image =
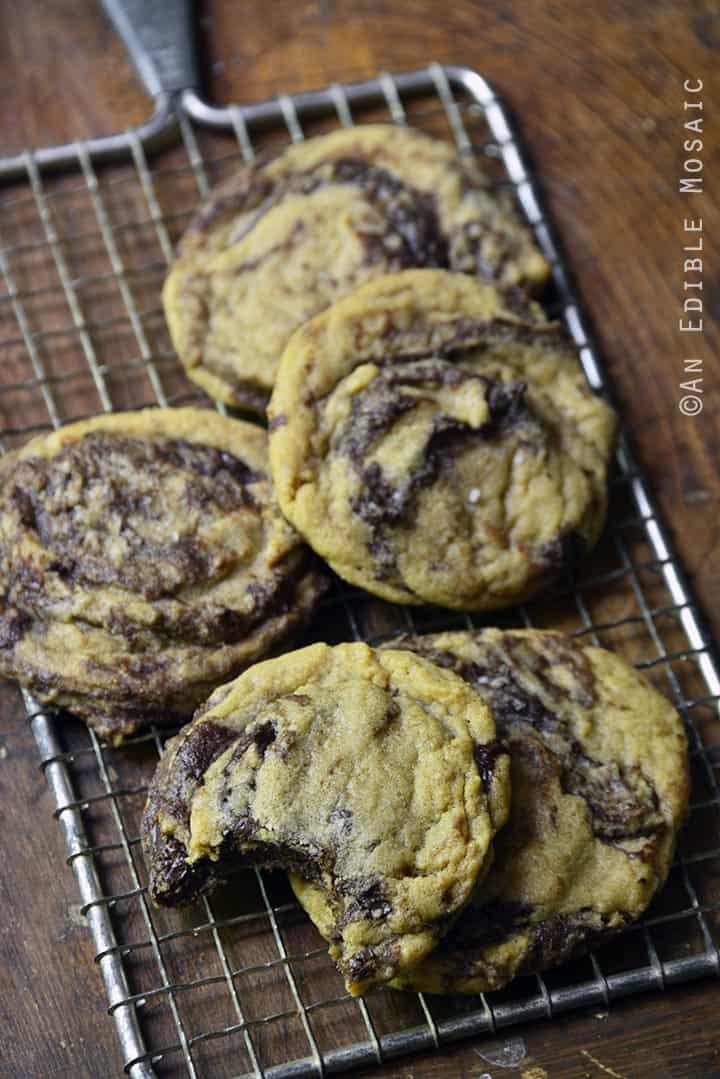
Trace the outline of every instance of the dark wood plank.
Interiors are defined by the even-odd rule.
[[[494,81],[516,112],[591,314],[629,426],[708,620],[720,631],[720,548],[718,526],[720,439],[720,276],[708,260],[705,277],[706,331],[691,342],[677,328],[683,296],[683,218],[702,216],[707,243],[720,232],[720,202],[709,184],[705,196],[682,196],[677,189],[682,158],[684,79],[703,78],[706,110],[720,99],[720,22],[715,3],[666,0],[650,5],[621,0],[592,5],[576,0],[532,4],[462,0],[442,6],[430,0],[343,0],[238,4],[229,0],[202,4],[201,26],[212,95],[219,101],[245,101],[343,79],[414,67],[433,59],[478,67]],[[0,953],[3,1073],[16,1077],[120,1075],[121,1064],[86,928],[82,928],[72,874],[63,868],[64,850],[15,689],[0,693],[0,803],[4,827]],[[487,1041],[388,1065],[371,1073],[392,1079],[517,1075],[524,1079],[636,1079],[695,1079],[720,1076],[717,1032],[719,983],[708,981],[612,1005],[608,1013],[599,1010],[509,1031],[494,1047]],[[150,108],[105,18],[91,0],[28,0],[22,6],[3,0],[0,40],[3,151],[116,130],[144,119]],[[698,417],[683,416],[678,409],[683,358],[697,354],[704,361],[704,409]],[[720,143],[711,135],[702,151],[708,178],[719,173]]]
[[[95,963],[92,938],[80,910],[74,875],[64,865],[66,854],[60,831],[51,814],[54,808],[16,688],[3,685],[0,689],[0,826],[3,836],[0,881],[0,908],[3,912],[0,933],[0,1019],[4,1033],[0,1059],[0,1074],[14,1077],[75,1076],[90,1079],[119,1072],[118,1053]]]
[[[100,7],[94,0],[34,0],[20,6],[12,0],[0,0],[0,93],[3,103],[2,114],[3,155],[35,147],[119,131],[148,118],[152,109],[137,80],[122,45]]]
[[[707,1021],[703,1027],[699,1021],[708,1004],[707,985],[696,985],[674,993],[652,995],[636,1000],[615,1003],[609,1011],[595,1010],[573,1016],[562,1016],[550,1023],[537,1023],[443,1053],[418,1063],[411,1059],[359,1074],[370,1079],[478,1079],[485,1073],[496,1079],[597,1079],[697,1079],[720,1076],[720,1050],[715,1033]]]

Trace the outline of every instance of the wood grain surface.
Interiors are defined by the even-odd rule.
[[[474,66],[493,81],[516,113],[614,381],[620,405],[707,621],[720,636],[720,268],[718,264],[720,146],[716,115],[720,94],[720,6],[712,1],[552,0],[541,2],[402,0],[276,0],[270,3],[211,0],[197,8],[207,94],[218,102],[245,102],[390,70],[412,69],[433,60]],[[45,783],[15,688],[0,691],[0,819],[2,846],[0,945],[0,1076],[29,1077],[62,1076],[97,1079],[123,1072],[93,953]],[[499,1037],[393,1063],[367,1073],[388,1079],[607,1079],[705,1079],[720,1076],[720,982],[705,981],[514,1029]],[[2,152],[118,130],[146,118],[151,110],[113,33],[92,0],[1,0],[0,69]],[[684,289],[683,219],[704,219],[704,333],[689,335],[679,331]],[[686,99],[684,80],[703,80],[705,194],[680,194]],[[696,417],[681,414],[683,360],[702,359],[702,410]]]

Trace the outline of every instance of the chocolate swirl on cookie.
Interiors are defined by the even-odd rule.
[[[339,131],[289,147],[275,159],[250,165],[221,186],[191,225],[165,285],[164,304],[173,342],[190,376],[213,395],[233,405],[261,411],[274,384],[278,361],[294,329],[360,284],[382,274],[413,267],[437,267],[466,272],[511,286],[541,287],[548,275],[548,266],[506,195],[494,191],[473,162],[459,158],[451,146],[416,131],[383,125],[365,125],[358,129]]]
[[[264,653],[273,641],[310,613],[321,581],[308,566],[304,549],[275,506],[267,470],[265,433],[256,427],[193,410],[157,411],[98,418],[35,441],[5,462],[0,493],[0,667],[48,703],[73,709],[103,734],[117,740],[152,719],[165,720],[187,716],[210,689]]]
[[[360,223],[357,231],[365,246],[365,255],[368,265],[383,261],[388,272],[413,266],[447,267],[449,263],[447,243],[438,218],[434,194],[420,192],[412,184],[400,179],[385,168],[376,167],[361,158],[350,157],[325,163],[278,184],[271,197],[265,200],[247,231],[256,226],[260,219],[290,195],[308,196],[325,187],[333,184],[350,185],[357,188],[384,220],[386,226],[381,230],[375,228],[364,231]]]
[[[278,866],[298,872],[324,889],[331,913],[333,953],[352,993],[388,981],[427,954],[468,899],[489,858],[490,840],[507,815],[508,754],[496,744],[489,710],[462,680],[405,651],[376,652],[360,644],[316,645],[261,663],[221,690],[169,746],[151,786],[143,824],[143,839],[153,900],[168,906],[187,901],[213,885],[226,866],[241,862]],[[483,746],[493,766],[484,769],[477,761]]]
[[[476,637],[462,636],[460,654],[452,649],[453,636],[405,637],[399,642],[446,669],[450,669],[476,688],[492,708],[499,735],[517,744],[535,733],[556,760],[563,792],[581,797],[587,805],[594,836],[609,842],[652,837],[666,827],[654,784],[644,775],[642,761],[604,760],[592,755],[577,731],[582,728],[581,716],[598,708],[601,700],[590,660],[581,647],[559,634],[548,631],[529,638],[521,634],[481,632]],[[551,672],[563,671],[562,681],[554,680]],[[445,638],[449,643],[448,648],[434,646]]]
[[[310,543],[342,577],[388,600],[407,604],[432,603],[460,609],[495,609],[527,598],[552,581],[597,539],[605,517],[607,468],[615,426],[613,413],[587,386],[574,349],[558,326],[546,323],[537,308],[511,309],[496,288],[463,277],[434,270],[411,270],[367,284],[298,331],[286,351],[270,408],[272,470],[282,509]]]
[[[386,534],[393,526],[412,527],[415,508],[421,490],[433,484],[443,471],[452,472],[460,455],[478,440],[488,441],[505,437],[515,428],[525,428],[520,437],[529,444],[542,442],[542,430],[525,402],[526,385],[520,382],[505,384],[436,357],[381,368],[376,379],[353,396],[349,422],[339,429],[333,441],[333,451],[347,455],[356,467],[360,481],[360,492],[351,500],[351,509],[369,526],[368,548],[375,558],[378,578],[385,579],[397,572],[397,562],[393,546]],[[443,387],[472,393],[471,383],[476,383],[485,399],[486,415],[481,422],[468,422],[444,411],[438,411],[423,429],[424,444],[419,446],[415,461],[396,484],[385,479],[381,462],[375,458],[365,463],[381,439],[391,436],[394,423],[403,419],[413,409],[420,409],[435,391]]]
[[[687,748],[680,718],[670,704],[627,664],[611,653],[552,631],[489,629],[422,636],[404,636],[389,642],[387,647],[409,650],[460,676],[479,693],[494,713],[499,740],[511,754],[512,804],[509,822],[495,840],[495,861],[470,902],[433,953],[409,972],[393,979],[394,986],[430,992],[483,992],[500,988],[516,975],[540,971],[584,951],[627,926],[643,912],[667,874],[688,801]],[[323,935],[333,940],[324,890],[295,875],[292,887]],[[477,752],[481,773],[488,774],[494,759],[492,743]]]

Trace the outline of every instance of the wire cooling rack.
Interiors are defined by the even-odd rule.
[[[582,1006],[607,1006],[614,998],[720,972],[720,743],[718,667],[651,497],[622,437],[612,489],[608,532],[575,580],[563,581],[548,598],[500,616],[502,624],[555,625],[621,651],[675,702],[688,726],[694,803],[668,883],[643,921],[588,957],[485,997],[441,998],[379,990],[362,999],[349,999],[321,941],[294,901],[282,874],[240,870],[223,890],[184,912],[155,911],[149,903],[138,833],[145,792],[168,731],[152,730],[115,749],[70,717],[49,715],[26,697],[29,718],[94,940],[127,1075],[286,1079],[351,1071],[402,1054]],[[21,178],[0,201],[1,343],[0,435],[6,448],[21,444],[32,434],[103,410],[207,401],[185,378],[170,345],[160,305],[160,287],[176,241],[209,187],[262,149],[339,125],[389,118],[455,140],[461,154],[477,154],[497,181],[512,188],[554,271],[548,311],[564,320],[577,345],[589,382],[600,394],[609,392],[605,376],[506,112],[489,85],[471,70],[433,65],[427,69],[244,107],[210,108],[191,89],[159,103],[153,122],[126,135],[15,158],[4,172]],[[482,623],[446,611],[393,607],[337,583],[307,639],[375,641],[401,629],[435,630]],[[69,164],[69,174],[47,177],[45,164]],[[128,161],[105,168],[102,158],[125,150]],[[167,145],[151,157],[159,133]]]

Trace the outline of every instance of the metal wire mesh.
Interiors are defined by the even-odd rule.
[[[362,1000],[349,999],[320,939],[295,902],[283,875],[240,870],[222,891],[182,913],[153,910],[149,902],[138,834],[145,791],[169,731],[152,729],[116,750],[70,717],[49,716],[26,697],[29,717],[88,916],[128,1075],[248,1076],[281,1079],[348,1071],[395,1055],[583,1005],[606,1005],[619,996],[720,971],[720,742],[718,669],[662,526],[624,438],[620,440],[607,535],[574,580],[565,580],[544,600],[491,618],[506,625],[557,626],[621,651],[676,703],[689,729],[693,783],[693,806],[668,883],[642,922],[594,954],[539,977],[518,979],[502,992],[474,998],[436,998],[377,990]],[[86,145],[77,144],[77,168],[71,175],[47,180],[30,152],[25,156],[26,180],[8,191],[0,204],[0,348],[3,361],[0,433],[5,448],[21,444],[32,434],[104,410],[208,401],[185,378],[171,348],[160,306],[160,286],[175,243],[200,199],[220,179],[261,148],[355,121],[391,118],[455,140],[461,154],[478,154],[498,182],[511,186],[553,267],[554,283],[547,309],[564,320],[577,343],[589,382],[601,393],[609,389],[508,117],[487,84],[471,71],[433,66],[425,71],[293,97],[249,108],[210,109],[194,98],[178,111],[180,140],[150,165],[139,134],[128,134],[130,163],[100,170]],[[336,582],[307,640],[380,639],[406,628],[423,632],[482,622],[447,611],[393,607]]]

